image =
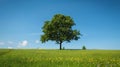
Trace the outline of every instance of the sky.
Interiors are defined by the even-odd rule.
[[[70,43],[64,42],[62,46],[66,48],[67,49],[81,49],[83,45],[85,45],[87,49],[120,49],[120,4],[120,0],[0,0],[0,48],[9,48],[9,49],[13,48],[17,49],[22,48],[26,48],[24,49],[31,48],[50,49],[59,49],[59,45],[57,44],[53,41],[49,41],[45,43],[41,43],[40,38],[40,37],[43,33],[41,28],[46,20],[51,20],[54,15],[57,14],[62,14],[67,16],[71,16],[76,24],[73,28],[79,30],[82,35],[80,39],[76,41],[71,41]]]

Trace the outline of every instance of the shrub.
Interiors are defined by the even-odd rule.
[[[65,50],[65,47],[63,47],[63,50]]]
[[[86,50],[86,47],[84,46],[83,45],[82,50]]]

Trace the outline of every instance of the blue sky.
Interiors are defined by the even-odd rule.
[[[41,27],[44,25],[44,21],[49,20],[56,14],[62,14],[66,15],[71,16],[76,24],[77,25],[72,28],[78,30],[84,35],[77,41],[71,41],[71,43],[68,43],[64,42],[63,45],[65,48],[74,49],[81,49],[84,44],[88,49],[120,49],[120,5],[120,1],[118,0],[0,0],[0,48],[32,48],[51,49],[58,49],[59,47],[60,46],[55,43],[50,41],[42,44],[39,40],[40,40],[40,35],[43,34],[42,31]]]

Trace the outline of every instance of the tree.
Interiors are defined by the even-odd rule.
[[[84,46],[81,48],[84,50],[86,50],[86,47]]]
[[[81,35],[79,31],[75,30],[72,30],[72,26],[76,25],[75,24],[73,20],[70,16],[66,16],[61,14],[57,14],[53,16],[52,20],[48,21],[45,21],[43,28],[42,26],[43,32],[45,34],[41,35],[41,39],[42,43],[43,43],[50,40],[53,41],[54,41],[58,44],[60,45],[60,51],[62,48],[62,43],[66,41],[69,42],[72,40],[77,40],[81,37],[78,36]]]

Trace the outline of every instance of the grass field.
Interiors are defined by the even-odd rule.
[[[10,49],[12,50],[4,49],[0,49],[0,67],[120,67],[120,50],[47,50],[31,49]]]

